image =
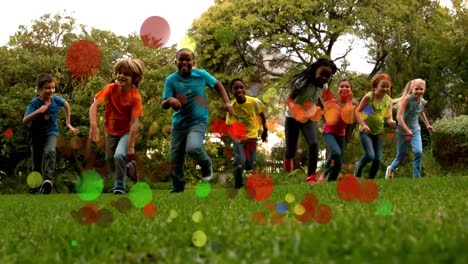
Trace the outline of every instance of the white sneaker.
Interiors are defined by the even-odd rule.
[[[385,177],[385,179],[388,179],[393,178],[393,172],[391,170],[391,166],[388,166],[386,170]]]
[[[202,181],[208,182],[212,180],[213,177],[212,174],[211,175],[204,177],[202,177]]]

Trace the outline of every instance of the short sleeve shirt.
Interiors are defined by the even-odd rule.
[[[59,131],[57,119],[58,119],[58,113],[64,106],[66,101],[62,97],[56,96],[51,97],[51,103],[48,108],[46,112],[39,115],[34,118],[31,123],[30,129],[31,135],[39,137],[41,136],[58,135]],[[33,98],[29,104],[24,115],[27,116],[35,111],[45,104],[44,102],[39,99],[39,95],[38,97]]]
[[[259,99],[254,97],[246,96],[246,100],[242,105],[235,100],[233,100],[231,104],[232,104],[234,111],[237,115],[237,117],[227,113],[226,120],[226,125],[231,125],[235,122],[241,123],[247,128],[246,138],[257,138],[261,123],[261,119],[259,115],[265,110],[265,106]]]
[[[201,123],[208,124],[208,107],[207,98],[205,90],[206,85],[207,86],[213,89],[218,80],[206,71],[199,69],[192,69],[191,75],[188,77],[183,77],[177,71],[167,77],[165,84],[163,96],[163,100],[173,97],[179,99],[182,105],[182,108],[174,112],[172,122],[173,128],[182,129]]]
[[[113,83],[108,85],[98,92],[95,97],[101,104],[105,104],[105,129],[107,134],[115,136],[122,136],[130,131],[130,125],[131,117],[140,117],[143,115],[142,108],[142,99],[136,88],[137,87],[132,87],[130,91],[126,92],[122,91],[117,83]]]

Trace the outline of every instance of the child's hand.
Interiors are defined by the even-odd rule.
[[[406,129],[405,131],[407,136],[413,136],[413,134],[411,130],[410,129]]]
[[[396,127],[396,120],[395,122],[392,118],[392,120],[388,120],[388,123],[392,129],[395,129]]]
[[[428,131],[431,133],[435,132],[435,129],[430,125],[428,126],[427,127]]]
[[[237,117],[237,114],[235,113],[233,108],[231,104],[230,103],[226,103],[225,105],[226,109],[228,112],[230,114],[236,117]]]
[[[261,138],[263,142],[267,142],[268,132],[265,128],[262,132],[261,137]]]
[[[67,124],[67,126],[71,132],[75,134],[75,135],[79,133],[79,130],[78,129],[73,127],[71,124]]]
[[[98,127],[96,126],[91,126],[90,129],[89,134],[89,138],[94,142],[98,142],[100,138],[100,132]]]
[[[38,110],[39,113],[43,113],[47,111],[48,107],[48,105],[42,105]]]
[[[370,129],[367,125],[363,125],[365,126],[362,126],[362,131],[365,133],[370,133]]]
[[[174,98],[170,98],[169,101],[170,104],[172,109],[175,111],[179,110],[180,108],[181,110],[182,105],[180,101],[176,98],[172,97]]]

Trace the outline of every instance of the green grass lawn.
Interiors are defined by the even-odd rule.
[[[468,206],[467,193],[468,177],[430,177],[421,179],[399,178],[392,180],[376,180],[379,190],[377,199],[369,203],[342,200],[338,197],[335,182],[312,186],[292,180],[285,180],[285,176],[277,175],[272,177],[276,184],[269,199],[259,202],[249,198],[245,190],[239,191],[236,195],[220,185],[213,185],[208,196],[203,198],[198,197],[193,185],[182,194],[169,194],[167,190],[154,190],[152,200],[158,211],[153,217],[145,217],[142,208],[134,207],[128,210],[121,204],[131,195],[119,196],[104,194],[92,202],[101,209],[105,210],[112,219],[92,224],[81,223],[73,216],[88,203],[75,194],[27,195],[0,195],[0,263],[336,263],[468,263],[467,214]],[[293,209],[307,192],[316,195],[320,204],[327,204],[332,211],[332,218],[327,224],[320,224],[314,221],[304,223],[296,219]],[[288,205],[287,211],[280,213],[270,211],[268,205]],[[195,231],[201,231],[207,236],[206,244],[201,240],[191,241]],[[255,212],[267,217],[264,224],[252,220]],[[195,212],[199,212],[202,216],[193,217]]]

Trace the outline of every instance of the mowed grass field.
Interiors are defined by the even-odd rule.
[[[274,189],[270,197],[262,201],[252,200],[244,188],[238,192],[214,183],[205,197],[201,197],[196,186],[189,186],[184,193],[170,195],[168,190],[153,190],[150,203],[155,206],[131,205],[130,194],[119,196],[103,194],[93,201],[84,201],[76,194],[24,195],[0,195],[0,263],[468,263],[468,201],[467,196],[468,176],[430,177],[420,179],[400,178],[389,180],[379,179],[375,181],[379,189],[377,198],[373,202],[345,201],[337,195],[337,183],[326,183],[314,186],[288,179],[286,175],[273,175]],[[301,200],[311,194],[316,197],[319,204],[326,205],[331,213],[326,220],[300,221],[297,216],[301,213]]]

